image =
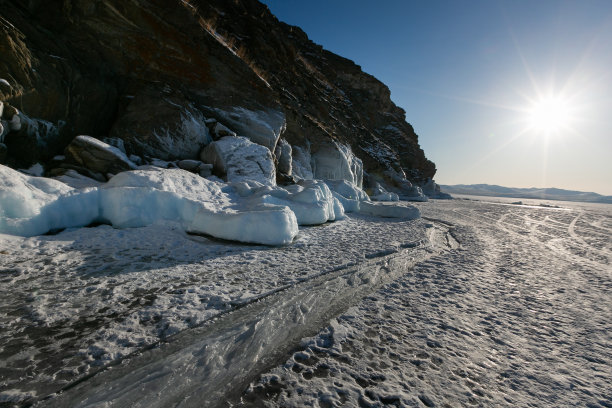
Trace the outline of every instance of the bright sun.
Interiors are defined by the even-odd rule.
[[[570,123],[570,107],[568,101],[561,97],[545,97],[534,102],[529,110],[529,119],[530,127],[535,131],[549,135],[555,134],[569,127]]]

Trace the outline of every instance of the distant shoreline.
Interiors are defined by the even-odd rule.
[[[494,197],[520,199],[546,200],[608,204],[612,204],[612,196],[605,196],[591,192],[584,192],[550,188],[543,189],[537,188],[511,188],[494,185],[478,184],[480,185],[440,185],[441,191],[456,195],[463,195],[487,197]]]

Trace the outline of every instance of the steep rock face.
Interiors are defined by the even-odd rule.
[[[0,99],[32,117],[54,126],[53,140],[45,145],[37,138],[25,149],[21,148],[25,139],[14,132],[5,136],[10,165],[23,165],[34,160],[47,160],[62,150],[75,135],[85,134],[100,138],[109,136],[123,138],[128,154],[151,155],[165,159],[194,158],[197,151],[211,141],[204,125],[213,118],[273,152],[281,135],[293,148],[293,156],[317,158],[328,155],[329,145],[348,146],[363,163],[363,171],[378,179],[386,179],[389,170],[420,183],[434,176],[436,166],[425,158],[412,127],[405,121],[405,112],[393,104],[387,87],[352,62],[323,49],[309,40],[302,30],[280,22],[257,0],[132,0],[100,0],[93,2],[70,0],[27,1],[4,0],[0,20],[0,77],[11,85],[0,85]],[[298,172],[309,174],[308,163],[298,163]]]

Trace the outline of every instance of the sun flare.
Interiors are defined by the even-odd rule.
[[[571,123],[571,111],[569,101],[561,97],[546,97],[538,100],[533,103],[528,112],[530,127],[535,131],[547,134],[554,134],[568,128]]]

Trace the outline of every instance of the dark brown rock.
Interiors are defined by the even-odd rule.
[[[66,160],[72,163],[85,168],[94,173],[109,174],[115,174],[124,171],[135,169],[135,165],[118,149],[92,137],[88,136],[78,136],[66,147],[65,152]]]
[[[423,182],[435,174],[435,166],[424,155],[412,126],[405,122],[405,112],[393,104],[387,87],[351,61],[327,51],[310,41],[302,30],[279,22],[264,5],[255,0],[147,0],[90,2],[78,0],[19,1],[4,0],[0,20],[0,76],[11,85],[0,86],[0,100],[8,102],[30,117],[56,124],[65,123],[55,143],[46,150],[63,149],[76,134],[88,134],[100,138],[110,135],[124,139],[128,153],[172,159],[194,157],[196,149],[170,149],[156,137],[162,128],[167,130],[173,146],[191,146],[193,138],[182,131],[181,113],[189,112],[197,122],[215,119],[240,135],[266,146],[273,152],[286,122],[283,138],[293,146],[311,146],[313,153],[319,146],[335,142],[349,146],[363,162],[364,171],[384,178],[388,169],[404,174],[414,181]],[[20,149],[8,145],[10,155]],[[34,150],[43,151],[44,147],[36,145]]]

